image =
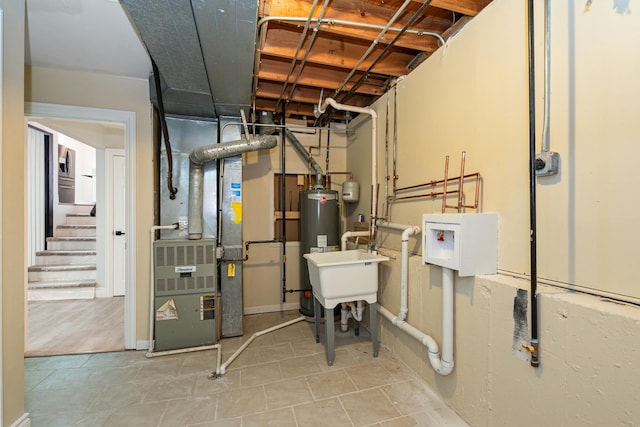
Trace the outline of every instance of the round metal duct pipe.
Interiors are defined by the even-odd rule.
[[[204,174],[204,165],[207,161],[234,156],[249,152],[272,148],[276,146],[278,139],[274,136],[260,135],[260,136],[228,142],[210,145],[197,148],[190,153],[189,188],[188,223],[189,239],[194,240],[202,239],[203,186]]]

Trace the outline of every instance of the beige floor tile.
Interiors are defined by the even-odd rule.
[[[241,387],[248,387],[260,385],[282,380],[282,376],[279,363],[275,362],[271,363],[266,363],[249,367],[241,368]]]
[[[259,359],[259,363],[266,363],[288,359],[294,357],[294,353],[290,343],[288,342],[285,343],[264,347],[258,349]]]
[[[291,408],[282,408],[284,409],[279,409],[261,413],[249,415],[242,417],[242,427],[297,427],[297,425],[293,412]]]
[[[377,361],[368,363],[355,365],[344,369],[345,370],[358,388],[360,390],[385,385],[393,382],[393,378],[389,372]]]
[[[25,369],[44,369],[46,370],[59,369],[81,368],[92,356],[91,354],[83,354],[81,355],[74,355],[50,357],[41,357],[25,358]]]
[[[90,407],[91,410],[100,410],[121,408],[141,404],[148,389],[142,384],[134,382],[128,382],[126,383],[106,385],[103,391],[95,402]]]
[[[25,392],[28,392],[34,389],[50,375],[56,371],[54,370],[47,370],[43,369],[41,370],[25,369],[25,383],[24,388],[25,386]]]
[[[242,418],[238,417],[238,418],[229,419],[217,421],[201,423],[187,425],[187,427],[242,427]]]
[[[308,402],[312,402],[313,398],[306,380],[302,377],[268,384],[264,386],[267,406],[270,409],[274,409]]]
[[[210,374],[215,370],[216,350],[147,358],[144,351],[129,351],[84,355],[25,359],[25,411],[30,412],[33,427],[102,426],[155,426],[244,427],[248,425],[347,426],[399,427],[404,426],[467,426],[412,371],[383,346],[377,359],[372,357],[372,346],[367,330],[362,328],[358,338],[351,331],[337,334],[335,366],[327,366],[324,345],[315,343],[313,323],[303,321],[259,337],[227,368],[224,376],[210,380]],[[255,332],[297,317],[299,313],[292,311],[285,314],[273,313],[246,317],[244,337],[221,339],[224,361]]]
[[[363,391],[342,395],[339,398],[342,404],[355,426],[362,426],[395,418],[401,415],[394,406],[386,395],[378,388],[374,388]]]
[[[293,378],[323,372],[315,355],[297,357],[281,361],[279,363],[282,372],[283,378]]]
[[[349,348],[342,348],[335,351],[334,363],[331,367],[327,363],[326,355],[324,352],[319,354],[315,354],[314,356],[320,367],[322,371],[333,371],[342,369],[348,367],[353,366],[356,362],[354,355],[353,350]]]
[[[218,402],[216,416],[216,420],[231,418],[247,415],[259,412],[264,412],[267,408],[263,386],[238,389],[223,393],[218,393]]]
[[[212,396],[188,398],[172,400],[168,402],[167,407],[161,420],[160,427],[172,427],[202,423],[211,422],[215,419],[215,415],[217,400],[217,396]]]
[[[50,390],[33,390],[25,395],[25,404],[27,411],[35,416],[47,414],[60,414],[69,411],[77,411],[86,410],[98,397],[102,393],[103,387],[96,385],[90,387],[86,387],[79,391],[73,388],[57,388],[54,393]]]
[[[213,350],[211,351],[206,351],[195,353],[185,357],[179,372],[179,375],[183,375],[200,374],[205,375],[212,372],[215,372],[217,360],[217,350]]]
[[[179,376],[181,377],[161,380],[155,382],[149,386],[143,402],[146,403],[156,402],[174,399],[178,399],[191,397],[194,392],[197,380],[197,376]]]
[[[259,364],[259,355],[258,348],[250,347],[246,348],[243,352],[239,354],[235,360],[233,360],[229,366],[231,368],[238,368],[255,365]],[[223,346],[222,363],[224,363],[234,354],[235,350],[231,351],[227,351]]]
[[[145,357],[146,351],[122,351],[118,352],[97,353],[92,355],[83,366],[88,368],[111,367],[121,367],[145,363],[149,360],[151,360]]]
[[[338,371],[334,371],[308,376],[307,381],[315,399],[322,399],[356,391],[356,387],[344,370],[340,370]]]
[[[39,383],[34,389],[39,390],[54,389],[62,387],[66,388],[69,387],[84,387],[90,383],[92,374],[96,371],[91,369],[81,368],[71,368],[69,369],[58,369],[51,371],[50,375]],[[36,372],[49,372],[47,371],[33,371]]]
[[[417,379],[417,375],[412,372],[404,363],[397,359],[393,357],[387,358],[380,358],[378,361],[390,374],[394,379],[399,381],[404,380]]]
[[[382,389],[384,392],[403,415],[406,415],[427,410],[429,411],[445,405],[422,383],[416,380],[410,380],[383,386]]]
[[[238,369],[226,372],[224,376],[215,378],[207,376],[198,375],[194,392],[194,396],[200,396],[217,393],[229,391],[240,387],[240,370]]]
[[[113,412],[105,422],[104,427],[155,427],[159,425],[166,408],[167,408],[167,402],[157,402],[148,404],[136,405],[123,408]]]
[[[425,413],[418,413],[411,415],[407,416],[403,416],[392,420],[385,421],[380,423],[383,427],[433,427],[438,425],[432,423],[432,421],[429,416]]]
[[[323,343],[315,343],[315,337],[311,336],[306,339],[302,339],[301,341],[296,341],[291,343],[294,351],[295,356],[301,356],[317,354],[326,352]]]
[[[146,363],[140,364],[140,369],[135,378],[142,381],[153,381],[165,378],[168,376],[178,376],[183,361],[179,358],[173,358],[161,359],[153,358],[151,359],[147,359]]]
[[[352,427],[353,425],[349,419],[341,404],[337,398],[331,398],[310,403],[299,405],[293,407],[297,422],[299,427]]]
[[[50,414],[39,416],[30,416],[31,427],[63,427],[76,426],[80,427],[89,426],[102,426],[106,421],[113,411],[109,410],[92,412],[87,412],[86,410],[79,411],[69,411],[63,414],[54,415]]]

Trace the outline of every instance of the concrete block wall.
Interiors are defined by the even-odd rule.
[[[529,281],[504,275],[481,276],[461,278],[455,277],[455,369],[448,377],[442,377],[435,373],[428,361],[426,348],[385,320],[381,320],[381,341],[431,385],[436,393],[472,426],[614,426],[640,425],[640,307],[596,296],[545,286],[539,286],[540,368],[531,368],[528,354],[520,346],[529,340]],[[409,323],[432,336],[441,344],[441,268],[422,264],[421,257],[412,255],[409,266]],[[381,304],[397,314],[399,306],[400,252],[381,248],[380,252],[397,257],[381,266]]]

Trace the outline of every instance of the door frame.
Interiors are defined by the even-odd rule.
[[[130,111],[96,108],[32,102],[25,102],[25,118],[49,118],[120,123],[125,126],[126,188],[126,216],[127,228],[125,238],[128,253],[125,262],[125,274],[126,278],[124,304],[125,308],[125,349],[137,349],[136,329],[136,215],[136,112]],[[112,253],[106,256],[111,257]]]
[[[3,138],[2,134],[3,124],[2,126],[3,118],[3,10],[0,6],[0,225],[2,222],[2,165]],[[0,423],[2,423],[3,417],[3,408],[4,404],[3,393],[4,386],[3,373],[4,367],[3,360],[3,340],[0,336]],[[2,320],[3,316],[2,311],[3,301],[2,297],[3,293],[2,273],[0,276],[0,331],[4,332]],[[0,243],[0,273],[2,272],[2,246]]]

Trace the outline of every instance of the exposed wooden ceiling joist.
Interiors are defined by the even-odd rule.
[[[313,105],[318,103],[322,92],[323,98],[331,96],[341,87],[339,98],[346,99],[350,105],[368,106],[387,90],[390,83],[397,77],[407,74],[442,46],[442,42],[455,34],[473,17],[489,4],[492,0],[432,0],[425,9],[424,4],[427,0],[412,0],[387,32],[374,42],[406,0],[330,0],[321,23],[311,20],[306,36],[302,40],[303,30],[310,15],[318,20],[325,0],[318,0],[313,11],[314,0],[260,0],[259,17],[263,19],[257,51],[254,100],[257,109],[279,110],[283,100],[287,105],[287,116],[313,116]],[[399,31],[422,8],[422,13],[401,36],[397,37]]]

